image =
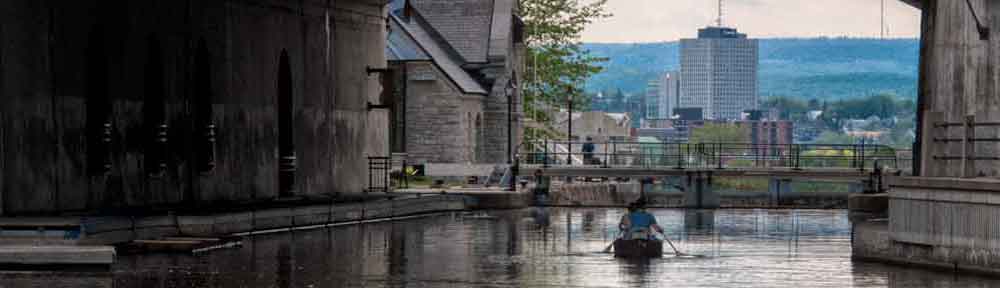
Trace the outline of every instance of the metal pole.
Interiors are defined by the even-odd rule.
[[[512,134],[512,125],[513,121],[512,117],[513,109],[513,99],[511,91],[507,90],[506,94],[508,102],[507,137],[507,148],[508,156],[507,163],[508,165],[513,164],[513,157]]]
[[[566,96],[568,109],[568,118],[567,133],[568,137],[567,147],[569,155],[568,160],[571,160],[572,152],[572,139],[573,141],[572,124],[573,119],[572,116],[573,110],[572,91],[571,87],[567,86]]]

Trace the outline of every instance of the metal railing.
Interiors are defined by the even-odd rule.
[[[977,122],[974,115],[965,116],[963,122],[944,121],[944,114],[939,112],[932,112],[927,115],[928,121],[931,125],[931,139],[934,145],[930,148],[930,156],[933,160],[942,161],[961,161],[961,177],[971,178],[985,176],[985,172],[977,171],[976,162],[995,161],[1000,161],[1000,156],[992,155],[982,155],[976,150],[985,150],[988,154],[992,149],[977,149],[984,145],[1000,145],[1000,137],[994,136],[985,137],[977,135],[977,128],[1000,128],[1000,122]],[[951,144],[961,144],[959,154],[955,154],[954,149],[949,149]],[[952,137],[950,131],[961,129],[961,135]],[[999,131],[994,131],[989,135],[997,135]],[[953,165],[942,165],[949,167]]]
[[[391,186],[392,157],[368,157],[368,187],[365,192],[390,192]]]
[[[544,165],[611,167],[668,167],[678,169],[701,168],[721,169],[734,168],[789,168],[798,169],[821,168],[852,168],[861,169],[876,167],[898,169],[898,158],[895,149],[885,145],[865,144],[765,144],[739,143],[670,143],[648,142],[593,142],[594,152],[586,153],[581,150],[588,143],[559,140],[544,140],[536,143],[526,143],[520,146],[516,160],[522,165]],[[572,150],[554,149],[558,147],[572,147]]]

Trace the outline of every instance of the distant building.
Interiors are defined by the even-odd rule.
[[[589,137],[596,142],[619,141],[625,141],[629,138],[632,124],[630,116],[626,113],[609,113],[601,111],[590,111],[586,112],[573,112],[573,139],[579,141],[584,141]],[[566,127],[568,121],[566,112],[561,112],[557,117],[557,123],[556,127]]]
[[[646,115],[645,119],[669,119],[674,115],[673,110],[678,107],[678,97],[680,93],[680,77],[678,72],[667,72],[648,82],[646,98]]]
[[[744,110],[755,109],[758,105],[758,85],[757,81],[758,59],[758,40],[748,39],[746,34],[738,33],[736,29],[723,27],[709,27],[699,30],[698,39],[681,39],[681,73],[679,108],[702,108],[706,119],[727,120],[739,120]]]

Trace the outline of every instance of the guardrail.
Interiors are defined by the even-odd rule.
[[[368,157],[368,187],[365,192],[390,192],[391,186],[392,157]]]
[[[593,152],[584,152],[583,148],[586,142],[558,140],[544,140],[522,144],[517,152],[516,159],[520,165],[558,165],[608,167],[668,167],[677,169],[700,168],[722,169],[731,168],[789,168],[798,169],[821,168],[889,168],[898,169],[899,160],[895,149],[884,145],[866,144],[765,144],[739,143],[670,143],[648,142],[592,142]],[[558,147],[568,147],[565,149],[554,149]]]

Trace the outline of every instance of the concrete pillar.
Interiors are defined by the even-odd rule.
[[[684,182],[685,204],[686,208],[703,209],[714,209],[719,208],[720,204],[719,195],[712,188],[712,172],[690,172],[686,177]]]
[[[771,178],[769,182],[769,195],[770,201],[772,205],[780,205],[782,197],[787,197],[788,194],[792,192],[791,179]]]

